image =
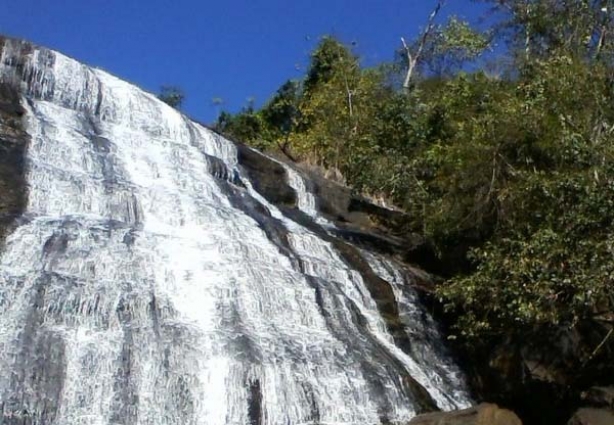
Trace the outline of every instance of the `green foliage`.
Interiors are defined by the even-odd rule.
[[[440,25],[435,28],[428,40],[425,50],[423,63],[422,67],[427,69],[427,73],[439,76],[449,76],[454,74],[470,61],[474,61],[482,55],[489,47],[489,34],[477,30],[473,28],[466,22],[452,16],[445,25]]]
[[[614,23],[614,5],[611,0],[598,0],[594,1],[580,0],[479,0],[493,5],[493,9],[500,12],[501,20],[497,28],[501,33],[504,41],[517,48],[528,58],[546,58],[553,54],[564,52],[583,57],[594,59],[607,59],[611,64],[614,45],[612,30]]]
[[[561,325],[571,327],[611,308],[608,304],[614,277],[614,234],[612,226],[614,217],[614,174],[610,170],[598,180],[590,173],[539,175],[530,176],[515,188],[514,201],[524,206],[522,213],[523,219],[507,224],[507,228],[481,248],[474,249],[471,254],[478,267],[472,275],[453,278],[441,291],[441,295],[464,308],[459,328],[466,337],[482,336],[487,333],[496,335],[513,329],[517,332],[529,330],[538,325]]]
[[[274,133],[279,137],[287,137],[296,125],[299,118],[299,110],[300,86],[298,82],[290,80],[283,84],[273,97],[264,107],[262,111],[263,118]]]
[[[215,126],[216,130],[235,139],[252,145],[260,149],[265,149],[269,144],[266,139],[266,124],[263,120],[262,115],[259,111],[255,111],[251,104],[242,109],[239,114],[233,115],[225,111],[221,112],[219,117]]]
[[[182,89],[176,86],[162,86],[159,93],[157,97],[162,101],[172,107],[178,109],[180,109],[185,99],[185,95]]]
[[[217,128],[262,149],[280,149],[298,159],[341,170],[348,184],[361,193],[382,195],[410,213],[405,229],[423,234],[443,259],[454,258],[445,271],[451,277],[438,288],[438,295],[449,310],[459,313],[456,329],[466,342],[502,333],[512,334],[547,326],[571,327],[594,316],[614,311],[612,292],[614,273],[614,87],[611,56],[614,31],[611,14],[604,16],[598,2],[543,0],[486,0],[505,11],[502,23],[484,33],[455,18],[434,30],[425,49],[422,77],[408,94],[398,84],[403,69],[393,64],[364,69],[349,47],[331,37],[324,37],[311,56],[311,63],[302,82],[286,82],[262,109],[246,108],[237,115],[221,114]],[[493,78],[479,68],[493,36],[512,47],[501,61],[508,64],[505,72]]]

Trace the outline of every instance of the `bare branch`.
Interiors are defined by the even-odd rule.
[[[582,367],[586,366],[587,363],[592,360],[599,351],[608,340],[614,333],[614,328],[611,328],[604,338],[598,345],[591,354],[584,362],[582,366]]]
[[[441,9],[445,4],[447,0],[438,0],[437,4],[429,16],[427,24],[420,38],[420,41],[416,52],[412,55],[410,49],[403,38],[401,38],[408,62],[408,68],[403,85],[403,88],[408,92],[410,91],[411,81],[415,69],[420,59],[429,37],[435,26],[435,20]]]
[[[530,59],[531,53],[531,30],[532,32],[531,23],[531,7],[530,3],[526,0],[525,7],[526,22],[525,33],[525,57],[527,61]]]

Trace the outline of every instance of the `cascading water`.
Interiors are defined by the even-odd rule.
[[[297,192],[297,207],[302,211],[311,217],[318,219],[321,219],[318,214],[317,210],[315,197],[307,188],[305,181],[300,174],[290,167],[286,165],[284,165],[288,178],[288,184]]]
[[[149,94],[98,69],[92,69],[58,53],[6,39],[0,59],[0,81],[21,85],[29,143],[26,157],[28,192],[27,210],[6,240],[0,258],[0,424],[176,424],[377,424],[385,421],[400,423],[435,405],[445,410],[470,404],[461,375],[446,356],[432,321],[412,297],[403,280],[404,273],[388,260],[363,251],[364,261],[393,288],[412,345],[408,351],[398,347],[361,274],[336,249],[333,243],[288,217],[256,191],[238,162],[235,145],[189,120]],[[297,190],[298,206],[317,223],[320,218],[299,174],[289,173],[290,185]]]

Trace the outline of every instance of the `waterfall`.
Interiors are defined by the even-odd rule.
[[[373,424],[406,422],[418,412],[431,408],[453,409],[471,404],[462,377],[446,353],[433,321],[407,285],[406,273],[390,260],[358,249],[365,265],[392,287],[411,349],[398,348],[360,270],[353,267],[331,239],[315,229],[327,221],[317,213],[314,197],[298,172],[287,172],[288,184],[297,191],[298,208],[312,219],[315,227],[298,224],[258,192],[239,163],[235,145],[130,84],[56,52],[5,39],[0,58],[0,82],[20,85],[23,94],[24,120],[30,139],[26,156],[28,195],[26,210],[6,239],[0,257],[0,424],[40,425],[183,424],[224,425]]]
[[[289,184],[295,191],[297,195],[297,205],[299,209],[308,215],[317,219],[321,219],[317,212],[315,196],[311,192],[307,190],[307,184],[300,174],[290,167],[284,164]]]

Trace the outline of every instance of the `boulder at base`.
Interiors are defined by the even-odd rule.
[[[581,396],[585,403],[593,407],[604,407],[614,409],[614,386],[607,387],[593,387],[588,390],[583,392]]]
[[[417,416],[409,422],[409,425],[522,425],[521,421],[516,414],[511,411],[499,408],[496,404],[483,403],[467,409],[456,411],[431,413]]]
[[[568,425],[614,425],[614,411],[605,409],[589,408],[581,408],[573,416],[568,423]]]

